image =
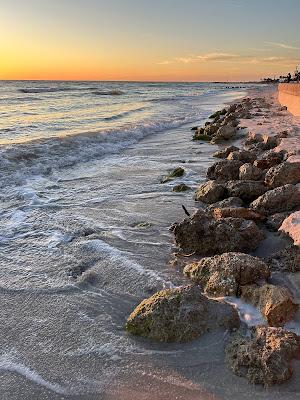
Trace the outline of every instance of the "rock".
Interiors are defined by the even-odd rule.
[[[246,337],[239,332],[233,335],[230,340],[225,349],[226,357],[226,361],[229,366],[236,375],[247,378],[250,383],[261,384],[267,386],[278,383],[281,383],[291,378],[293,371],[292,367],[290,363],[292,359],[298,357],[300,349],[300,338],[292,332],[288,332],[281,328],[274,328],[261,326],[251,329],[251,335]]]
[[[216,112],[209,117],[210,119],[214,119],[221,116],[226,114],[227,112],[225,108],[221,110]]]
[[[239,179],[242,180],[258,181],[262,178],[263,174],[262,170],[255,166],[250,163],[246,163],[242,165],[239,170]]]
[[[248,208],[240,207],[227,207],[225,208],[214,208],[212,214],[215,219],[228,218],[228,217],[237,218],[242,218],[247,220],[262,221],[266,218],[260,214],[253,211]]]
[[[180,177],[184,175],[185,171],[182,167],[178,167],[172,171],[165,177],[161,180],[161,183],[166,183],[176,178],[176,177]]]
[[[274,213],[276,214],[270,215],[267,219],[266,224],[269,229],[275,231],[277,231],[280,227],[285,219],[290,215],[290,214],[289,210],[288,212]]]
[[[226,159],[230,153],[235,151],[239,150],[239,148],[235,146],[230,146],[218,151],[213,154],[213,157],[217,158]]]
[[[256,167],[261,169],[262,170],[268,169],[281,163],[282,163],[283,159],[283,154],[280,152],[277,153],[273,152],[267,152],[269,153],[264,153],[262,157],[261,158],[254,161],[253,164]]]
[[[196,131],[196,132],[193,137],[192,140],[193,140],[196,141],[194,140],[210,141],[211,139],[211,137],[206,134],[201,134]]]
[[[268,284],[266,284],[260,287],[256,285],[247,285],[241,288],[241,298],[259,308],[262,314],[270,326],[283,326],[287,322],[294,318],[299,306],[295,304],[291,292],[287,288]]]
[[[190,190],[190,187],[186,185],[183,183],[181,184],[179,184],[173,187],[172,191],[175,192],[184,192]]]
[[[248,136],[245,142],[245,144],[246,146],[258,143],[263,143],[264,140],[262,135],[260,134],[249,132]]]
[[[208,126],[207,125],[204,131],[204,133],[210,136],[214,135],[218,130],[219,129],[219,125],[217,124],[212,124]]]
[[[210,181],[203,183],[205,184],[200,185],[195,194],[195,200],[197,201],[201,201],[205,203],[211,204],[223,199],[226,195],[226,189],[220,184],[215,181]]]
[[[300,162],[284,162],[270,169],[266,174],[265,179],[266,184],[272,187],[276,187],[288,184],[296,184],[300,182]]]
[[[265,261],[269,266],[272,270],[279,271],[297,272],[300,271],[300,247],[296,245],[289,245],[284,249],[276,253],[265,259]]]
[[[239,181],[228,181],[225,186],[227,190],[228,196],[234,197],[238,197],[247,203],[252,201],[267,192],[268,188],[262,182],[256,181],[252,181],[243,180]]]
[[[191,131],[195,131],[199,129],[201,129],[197,126],[195,126],[191,128]]]
[[[231,306],[225,303],[212,300],[202,295],[199,287],[194,285],[164,290],[157,293],[141,302],[128,318],[126,325],[126,331],[132,334],[146,337],[163,342],[185,342],[196,338],[209,330],[226,329],[231,329],[239,326],[239,319],[236,310]]]
[[[234,151],[229,154],[227,158],[229,160],[238,160],[244,163],[253,163],[256,158],[254,154],[252,152],[244,150],[237,150],[239,151]]]
[[[201,284],[205,293],[211,296],[239,296],[241,285],[245,285],[256,282],[261,279],[267,279],[270,274],[268,266],[260,259],[246,254],[241,253],[229,252],[218,256],[204,258],[199,262],[187,265],[184,269],[184,274],[193,280],[193,281]]]
[[[241,207],[243,206],[243,202],[240,198],[236,197],[230,197],[228,198],[218,202],[214,203],[207,207],[208,210],[212,210],[216,208],[224,208],[228,207],[232,208],[237,207]]]
[[[226,125],[220,126],[216,133],[213,140],[215,143],[219,142],[223,140],[228,140],[233,139],[236,135],[237,131],[236,127],[228,124],[229,125]]]
[[[267,134],[266,134],[264,135],[263,136],[263,141],[265,150],[273,149],[279,145],[281,141],[281,140],[277,135],[271,136]]]
[[[289,184],[287,185],[281,186],[267,192],[259,197],[250,204],[250,208],[259,213],[266,215],[271,215],[273,214],[287,211],[292,210],[300,204],[300,190],[297,186]]]
[[[174,234],[176,243],[184,252],[190,253],[194,252],[201,255],[210,255],[233,251],[239,251],[243,252],[255,250],[264,236],[255,223],[252,221],[236,218],[228,218],[216,220],[208,213],[202,210],[198,210],[195,214],[179,223],[175,223],[171,228]]]
[[[223,160],[215,163],[207,169],[207,178],[211,180],[218,180],[222,181],[233,180],[237,180],[239,177],[239,168],[244,164],[240,161],[236,160],[229,161],[231,160]]]
[[[294,244],[300,246],[300,207],[297,207],[297,210],[291,213],[283,222],[279,229],[279,231],[290,237]]]

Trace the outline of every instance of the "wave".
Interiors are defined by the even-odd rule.
[[[56,383],[52,383],[42,378],[37,372],[22,364],[14,361],[10,355],[6,354],[0,357],[0,370],[12,372],[22,376],[40,386],[42,386],[55,393],[63,395],[66,395],[67,393],[65,389]]]
[[[70,135],[40,139],[19,144],[3,145],[0,148],[0,169],[4,172],[1,176],[0,187],[10,186],[16,184],[21,185],[28,176],[33,174],[38,175],[43,174],[47,176],[55,172],[61,168],[70,167],[80,162],[86,162],[92,159],[98,159],[107,154],[113,154],[118,152],[127,147],[132,145],[150,134],[158,133],[167,129],[175,128],[185,124],[194,122],[197,117],[194,113],[184,117],[170,115],[168,120],[156,121],[151,119],[138,123],[129,123],[122,127],[115,128],[98,131],[91,131]],[[200,116],[204,116],[200,110]]]
[[[123,112],[119,114],[116,114],[112,116],[103,118],[104,121],[112,121],[120,119],[124,117],[130,116],[132,114],[137,112],[141,112],[149,108],[150,107],[141,107],[139,108]]]
[[[120,90],[114,89],[113,90],[105,91],[99,91],[99,90],[91,92],[95,95],[108,96],[112,95],[110,96],[117,96],[125,94],[126,93]]]

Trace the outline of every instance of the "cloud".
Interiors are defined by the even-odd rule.
[[[204,61],[226,61],[235,59],[240,57],[238,55],[229,53],[220,53],[216,52],[214,53],[210,53],[203,55],[199,55],[198,54],[197,59]]]
[[[179,57],[175,58],[176,63],[177,62],[184,63],[189,64],[187,63],[195,62],[195,58],[191,57]]]
[[[165,60],[167,61],[163,61],[156,63],[159,65],[168,65],[173,63],[173,61],[171,61]]]
[[[265,42],[266,44],[277,47],[285,49],[294,50],[300,50],[300,48],[298,47],[293,46],[282,43],[276,42]]]

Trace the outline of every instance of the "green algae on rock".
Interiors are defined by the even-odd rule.
[[[162,177],[161,183],[166,183],[178,177],[179,177],[183,176],[185,172],[184,168],[180,167],[178,167],[171,171],[170,171],[168,175],[163,178]]]
[[[186,185],[183,183],[181,184],[179,184],[173,187],[172,191],[175,192],[184,192],[190,190],[190,187]]]
[[[239,328],[240,321],[236,310],[230,304],[209,299],[202,294],[199,286],[194,285],[159,291],[149,298],[142,301],[132,313],[129,317],[126,324],[126,331],[132,334],[145,337],[163,342],[184,342],[192,340],[210,330],[223,328],[224,329]]]

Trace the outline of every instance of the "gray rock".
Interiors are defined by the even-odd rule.
[[[236,218],[227,218],[216,220],[209,213],[199,209],[195,214],[179,223],[175,223],[171,228],[174,234],[176,243],[185,253],[196,253],[204,256],[218,254],[235,251],[240,252],[245,252],[255,250],[258,246],[264,235],[253,221]]]
[[[276,187],[288,184],[296,184],[300,182],[300,162],[294,162],[292,163],[288,162],[284,162],[270,169],[266,174],[265,179],[266,184],[272,187]]]
[[[213,157],[217,158],[226,159],[231,152],[239,150],[239,148],[235,146],[230,146],[218,151],[213,154]]]
[[[257,167],[250,163],[246,163],[242,165],[239,170],[239,178],[240,180],[257,181],[261,180],[263,173],[261,169]]]
[[[211,296],[239,296],[242,285],[246,285],[257,282],[261,279],[266,279],[271,275],[268,266],[260,259],[243,253],[229,252],[218,256],[204,258],[200,261],[192,264],[187,265],[184,269],[184,274],[196,282],[202,285],[205,293]]]
[[[223,199],[226,195],[226,190],[223,185],[220,184],[215,181],[210,181],[203,183],[205,184],[200,185],[195,194],[195,200],[197,201],[201,201],[205,203],[211,204]]]
[[[231,208],[236,207],[241,207],[243,206],[243,202],[240,198],[236,197],[230,197],[221,201],[214,203],[207,207],[208,210],[212,210],[216,208],[220,208],[231,207]]]
[[[239,181],[228,181],[225,186],[227,190],[228,196],[241,198],[244,202],[248,203],[256,199],[263,194],[267,192],[268,188],[264,184],[263,182],[257,181],[252,181],[243,180]]]
[[[252,328],[250,336],[244,337],[240,332],[233,334],[225,349],[226,355],[226,361],[229,366],[236,375],[247,378],[250,383],[261,384],[267,386],[278,383],[282,383],[291,378],[293,371],[291,361],[293,358],[297,358],[300,350],[300,338],[292,332],[288,332],[281,328],[274,328],[262,326]]]
[[[300,189],[294,185],[289,184],[287,185],[281,186],[267,192],[259,197],[250,204],[250,208],[262,214],[267,215],[271,215],[277,213],[288,211],[292,210],[300,205]]]
[[[207,178],[211,180],[218,180],[223,181],[234,180],[238,180],[239,178],[239,168],[244,164],[240,161],[236,160],[221,160],[223,161],[218,161],[208,168],[207,173]]]
[[[300,247],[296,245],[289,245],[284,249],[276,253],[265,259],[265,261],[272,270],[277,271],[281,271],[296,272],[300,271]]]
[[[244,163],[253,163],[256,158],[256,157],[252,152],[244,150],[237,150],[239,151],[234,151],[229,154],[227,158],[229,160],[238,160]]]

